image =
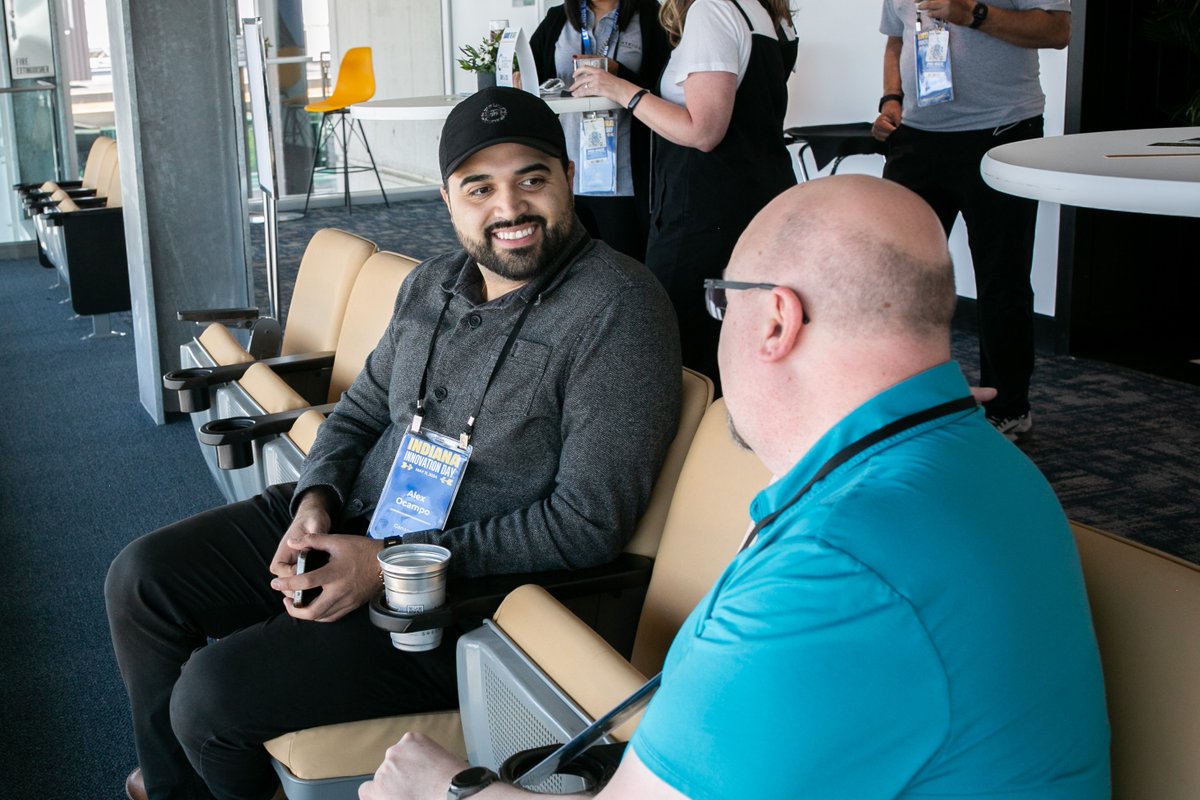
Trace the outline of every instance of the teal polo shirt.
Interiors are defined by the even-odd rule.
[[[1108,730],[1099,657],[1075,545],[1065,516],[1047,481],[1021,452],[992,429],[979,409],[938,419],[885,440],[835,470],[761,532],[756,542],[736,557],[679,631],[666,660],[662,685],[630,744],[652,773],[692,798],[992,798],[999,800],[1096,800],[1109,797]],[[798,464],[754,499],[750,514],[757,521],[784,506],[833,454],[885,424],[969,393],[957,363],[946,363],[910,378],[864,403],[823,436]]]

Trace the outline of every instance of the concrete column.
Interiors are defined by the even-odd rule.
[[[133,322],[140,402],[159,425],[174,408],[166,402],[161,385],[162,372],[178,367],[178,346],[195,335],[194,326],[176,321],[176,310],[252,305],[252,280],[248,266],[248,220],[241,173],[243,142],[236,57],[231,46],[235,12],[233,3],[222,0],[108,0],[116,120],[133,313]]]

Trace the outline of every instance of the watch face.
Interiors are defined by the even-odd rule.
[[[483,785],[485,786],[491,783],[494,779],[494,773],[486,767],[472,767],[458,773],[451,781],[451,788],[471,788]]]

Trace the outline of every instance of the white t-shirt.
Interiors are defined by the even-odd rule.
[[[674,103],[684,105],[683,83],[690,74],[697,72],[727,72],[736,74],[738,87],[745,74],[750,58],[752,33],[735,4],[736,0],[696,0],[688,10],[680,43],[672,52],[660,83],[660,96]],[[774,25],[768,12],[755,0],[745,0],[739,4],[753,23],[754,32],[776,38]]]

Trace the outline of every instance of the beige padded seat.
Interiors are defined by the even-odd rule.
[[[101,182],[107,183],[109,172],[105,167],[116,159],[117,150],[115,141],[108,137],[100,136],[95,139],[89,151],[81,181],[81,188],[93,190],[102,195]],[[45,181],[39,189],[47,194],[51,194],[60,189],[59,183],[53,181]]]
[[[214,365],[221,366],[244,363],[254,361],[253,356],[244,349],[242,345],[224,325],[214,323],[206,327],[196,339],[211,358]]]
[[[750,526],[748,508],[753,497],[770,482],[770,474],[755,455],[736,446],[728,432],[724,400],[711,404],[687,454],[670,507],[635,640],[632,663],[624,659],[539,586],[524,586],[509,595],[494,615],[494,622],[541,671],[593,719],[610,709],[650,677],[660,671],[668,649],[682,622],[713,584],[736,553]],[[636,725],[637,717],[614,732],[616,738],[626,738]]]
[[[306,456],[311,449],[320,425],[325,421],[325,415],[318,411],[311,409],[297,418],[291,429],[286,435],[302,455]]]
[[[291,775],[302,780],[317,780],[373,774],[382,761],[385,750],[410,730],[424,733],[464,758],[466,754],[458,710],[429,714],[405,715],[333,725],[286,734],[266,743],[267,750]],[[652,557],[657,552],[670,504],[694,436],[712,400],[713,384],[706,376],[685,368],[683,372],[683,391],[679,426],[660,471],[648,506],[624,551]],[[304,740],[306,747],[297,747],[296,740]]]
[[[361,267],[378,249],[373,242],[348,232],[333,228],[318,230],[307,246],[298,270],[280,350],[282,356],[331,351],[336,348],[347,304]],[[217,366],[254,359],[221,323],[211,323],[196,339]],[[220,358],[230,358],[229,342],[233,341],[246,357],[241,361],[219,360],[218,353],[208,350],[207,340],[218,341]],[[214,334],[213,329],[225,329],[226,335]]]
[[[285,356],[293,354],[333,350],[337,344],[347,304],[361,268],[377,248],[374,243],[353,234],[336,229],[317,231],[306,249],[300,265],[288,313],[288,323],[284,333],[280,353]],[[305,310],[322,308],[324,313],[312,314]],[[311,265],[316,269],[305,269]]]
[[[381,251],[371,256],[357,273],[356,281],[345,307],[345,321],[341,326],[332,359],[283,377],[271,370],[269,361],[253,363],[237,381],[216,390],[216,417],[206,425],[220,425],[220,418],[257,416],[301,409],[314,405],[336,402],[362,369],[367,356],[379,341],[387,327],[400,286],[417,263],[413,258]],[[253,463],[233,469],[215,469],[214,476],[225,498],[231,502],[248,499],[262,492],[276,477],[268,474],[262,449],[276,440],[277,435],[264,435],[252,440]],[[204,442],[203,424],[198,431],[206,462],[215,465],[218,459],[215,448]]]
[[[391,252],[382,251],[369,256],[359,272],[345,307],[345,319],[337,339],[328,388],[324,399],[328,404],[337,402],[362,369],[368,356],[378,343],[387,329],[401,284],[418,263],[415,259]],[[266,413],[302,408],[310,404],[264,364],[259,363],[252,366],[237,383]],[[275,404],[289,391],[297,403],[288,408],[268,409],[264,402]],[[247,382],[251,372],[255,372],[255,380]]]
[[[1112,738],[1111,749],[1114,800],[1194,800],[1200,797],[1200,566],[1082,524],[1072,523],[1080,555],[1103,665]]]

